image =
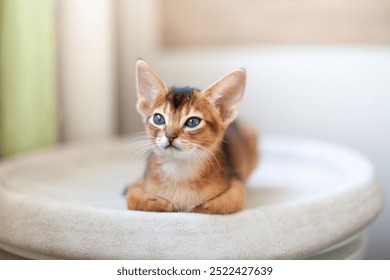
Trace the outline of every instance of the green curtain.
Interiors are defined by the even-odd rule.
[[[54,82],[54,36],[52,0],[0,0],[0,152],[2,156],[6,156],[51,145],[56,141],[57,127]]]

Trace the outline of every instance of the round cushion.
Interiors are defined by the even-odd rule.
[[[32,258],[91,259],[297,259],[309,257],[346,239],[362,230],[375,218],[382,206],[382,191],[378,184],[373,167],[367,159],[354,150],[332,143],[297,138],[265,137],[261,140],[261,161],[247,184],[247,200],[243,211],[229,215],[213,215],[189,213],[159,213],[127,210],[123,192],[126,185],[140,178],[144,169],[144,161],[138,159],[126,148],[131,139],[125,138],[96,143],[85,143],[59,146],[51,149],[3,160],[0,164],[0,247],[22,256]]]

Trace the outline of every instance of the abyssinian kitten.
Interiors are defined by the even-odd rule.
[[[245,198],[245,183],[256,164],[258,159],[256,134],[249,125],[239,125],[235,120],[238,108],[243,98],[246,81],[246,70],[238,69],[229,73],[203,91],[188,87],[168,87],[145,61],[138,60],[136,66],[136,81],[138,96],[137,109],[145,122],[146,134],[149,140],[150,153],[143,179],[130,185],[126,194],[128,209],[135,210],[168,212],[173,211],[179,211],[216,214],[227,214],[239,211],[243,206]]]

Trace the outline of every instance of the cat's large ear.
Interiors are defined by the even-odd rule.
[[[168,90],[167,86],[150,66],[143,60],[139,59],[136,64],[136,84],[137,92],[138,96],[137,109],[143,118],[146,118],[150,107],[155,98],[158,94]]]
[[[219,111],[224,126],[227,127],[236,117],[238,113],[238,109],[244,95],[246,82],[246,71],[243,69],[238,69],[229,73],[223,77],[215,83],[207,88],[204,92],[214,104]]]

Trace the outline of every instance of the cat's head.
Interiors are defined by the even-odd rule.
[[[187,87],[178,88],[174,87],[168,87],[148,64],[142,60],[138,60],[136,66],[136,81],[138,96],[137,108],[145,122],[146,131],[147,135],[156,146],[155,152],[171,155],[178,157],[184,156],[197,151],[201,153],[210,152],[218,148],[227,127],[236,117],[238,108],[243,98],[246,81],[246,72],[242,68],[232,71],[204,90]]]

